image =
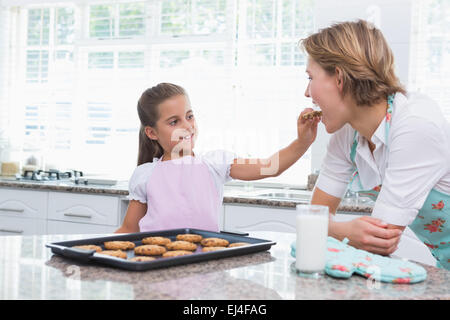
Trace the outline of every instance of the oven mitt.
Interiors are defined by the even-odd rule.
[[[392,283],[416,283],[425,280],[427,275],[426,271],[423,267],[411,262],[370,253],[364,250],[360,250],[348,245],[348,240],[346,237],[342,242],[332,237],[328,237],[327,244],[325,273],[330,276],[338,278],[348,278],[354,273],[378,281]],[[291,255],[295,258],[296,248],[296,242],[291,243]]]

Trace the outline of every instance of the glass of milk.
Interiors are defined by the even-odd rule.
[[[296,219],[296,258],[295,267],[298,275],[313,278],[318,278],[324,271],[326,260],[326,248],[328,232],[328,227],[329,211],[327,206],[315,205],[297,205],[296,208],[297,212]]]

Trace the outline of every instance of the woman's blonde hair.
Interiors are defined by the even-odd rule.
[[[343,95],[350,93],[357,105],[366,105],[370,106],[385,98],[389,95],[398,92],[406,94],[406,91],[395,74],[394,69],[394,56],[382,33],[369,22],[362,20],[354,22],[346,22],[334,24],[327,28],[322,29],[299,42],[300,45],[314,61],[318,63],[329,75],[334,75],[337,67],[342,73],[343,89]]]

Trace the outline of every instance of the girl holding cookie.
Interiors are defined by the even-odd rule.
[[[346,222],[329,221],[329,235],[341,240],[347,237],[352,246],[375,253],[386,255],[395,252],[404,227],[408,226],[429,249],[437,261],[437,266],[450,269],[450,125],[435,102],[425,95],[409,93],[403,88],[394,72],[393,54],[381,32],[367,22],[361,21],[340,23],[324,29],[300,41],[308,56],[307,71],[310,81],[304,94],[322,109],[322,120],[328,133],[332,134],[324,161],[312,197],[312,204],[328,205],[331,213],[335,212],[342,198],[348,189],[376,200],[371,217],[365,217]]]
[[[161,83],[144,91],[138,102],[138,113],[141,123],[139,142],[138,165],[129,181],[129,206],[122,225],[116,232],[125,233],[180,228],[196,228],[214,231],[219,231],[219,218],[223,197],[223,185],[231,179],[254,180],[278,176],[298,160],[307,150],[316,137],[319,118],[307,119],[301,117],[313,109],[305,109],[300,115],[297,121],[298,137],[288,146],[266,159],[246,159],[238,158],[232,153],[222,150],[212,151],[199,156],[193,151],[198,133],[198,129],[188,95],[182,87],[168,83]]]

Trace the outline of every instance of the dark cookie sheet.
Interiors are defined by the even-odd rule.
[[[88,238],[84,239],[58,242],[46,244],[51,249],[53,253],[72,259],[89,263],[99,263],[108,265],[113,267],[137,271],[168,267],[177,265],[235,256],[269,250],[275,242],[268,240],[260,239],[224,232],[214,232],[203,230],[186,228],[184,229],[177,229],[114,235],[106,237]],[[136,262],[97,253],[93,250],[85,250],[74,248],[72,246],[91,244],[98,245],[104,249],[104,241],[129,241],[134,242],[136,246],[142,245],[142,239],[146,237],[157,236],[167,237],[174,241],[177,234],[188,234],[198,234],[206,238],[215,237],[227,240],[231,243],[240,242],[246,242],[251,244],[249,245],[240,247],[228,248],[221,250],[209,252],[201,252],[202,246],[198,244],[196,251],[190,255],[163,258],[162,256],[156,256],[155,260],[144,262]],[[128,260],[135,256],[134,250],[126,250]]]

